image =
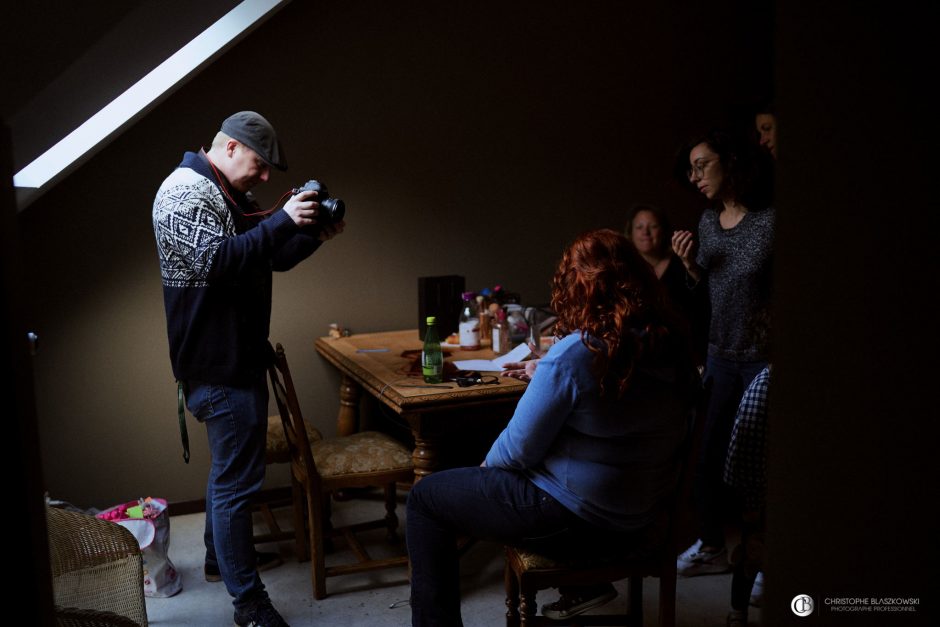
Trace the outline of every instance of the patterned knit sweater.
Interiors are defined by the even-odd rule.
[[[266,219],[243,215],[257,211],[257,205],[249,196],[227,187],[231,200],[225,194],[204,153],[186,152],[181,164],[161,185],[154,200],[152,216],[161,268],[171,361],[176,379],[235,385],[256,381],[268,365],[272,353],[268,341],[271,306],[272,270],[284,271],[291,268],[314,252],[320,244],[319,239],[299,229],[285,211],[278,210]]]

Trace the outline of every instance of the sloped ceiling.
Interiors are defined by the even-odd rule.
[[[13,146],[14,172],[19,170],[57,142],[238,4],[240,0],[202,0],[198,3],[181,0],[104,0],[99,2],[64,4],[44,0],[20,4],[5,25],[6,37],[0,39],[2,55],[3,89],[0,93],[0,114],[10,127]]]
[[[3,88],[0,92],[0,117],[9,120],[38,93],[116,24],[145,2],[141,0],[99,0],[82,3],[64,3],[53,0],[33,0],[19,3],[4,15],[4,35],[0,40],[0,62],[3,74]]]

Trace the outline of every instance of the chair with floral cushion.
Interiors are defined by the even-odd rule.
[[[414,475],[411,453],[400,443],[385,434],[367,431],[345,436],[311,441],[304,423],[295,389],[282,345],[277,344],[275,363],[268,369],[290,456],[295,509],[301,515],[305,514],[308,532],[314,597],[319,600],[326,596],[326,581],[328,577],[407,565],[407,555],[373,559],[355,534],[370,529],[385,528],[389,542],[397,541],[398,518],[395,512],[397,502],[396,483],[412,483]],[[385,493],[385,515],[380,519],[334,528],[330,520],[330,496],[337,491],[380,486]],[[356,556],[357,563],[329,566],[325,564],[325,540],[341,536]]]

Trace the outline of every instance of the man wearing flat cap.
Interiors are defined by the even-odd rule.
[[[206,496],[206,579],[223,580],[234,601],[236,625],[263,627],[287,625],[271,603],[257,570],[280,562],[276,555],[255,553],[252,537],[251,498],[261,487],[264,478],[268,401],[265,373],[274,356],[268,338],[271,311],[272,271],[287,271],[311,255],[323,243],[343,231],[344,223],[319,225],[316,230],[304,228],[317,222],[316,192],[306,191],[292,197],[282,208],[264,216],[252,198],[249,190],[268,180],[271,168],[288,169],[285,154],[270,123],[258,113],[244,110],[225,119],[208,152],[186,152],[181,163],[160,186],[154,202],[152,216],[160,260],[172,369],[193,415],[206,426],[211,463]]]

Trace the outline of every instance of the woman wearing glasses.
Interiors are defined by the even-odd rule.
[[[731,508],[722,481],[722,470],[735,413],[744,391],[757,374],[767,366],[770,356],[770,311],[775,211],[768,207],[768,189],[751,145],[720,131],[713,131],[692,142],[681,152],[677,165],[687,181],[711,202],[700,219],[697,241],[690,231],[677,231],[672,238],[673,250],[681,259],[691,282],[707,281],[711,307],[708,349],[704,378],[709,395],[706,412],[701,456],[696,471],[695,495],[701,520],[700,537],[677,561],[678,574],[687,576],[725,572],[729,569],[723,525]]]
[[[602,546],[639,541],[676,483],[679,449],[688,431],[690,410],[699,385],[683,326],[664,305],[657,276],[624,236],[610,229],[584,233],[566,250],[553,279],[551,308],[558,316],[556,332],[560,339],[541,361],[510,422],[492,446],[481,467],[446,470],[424,477],[410,492],[407,511],[407,543],[412,566],[412,625],[443,627],[461,625],[457,536],[465,535],[562,555]],[[542,612],[559,619],[589,608],[553,604]],[[612,599],[612,588],[599,594],[584,595],[595,605]]]

